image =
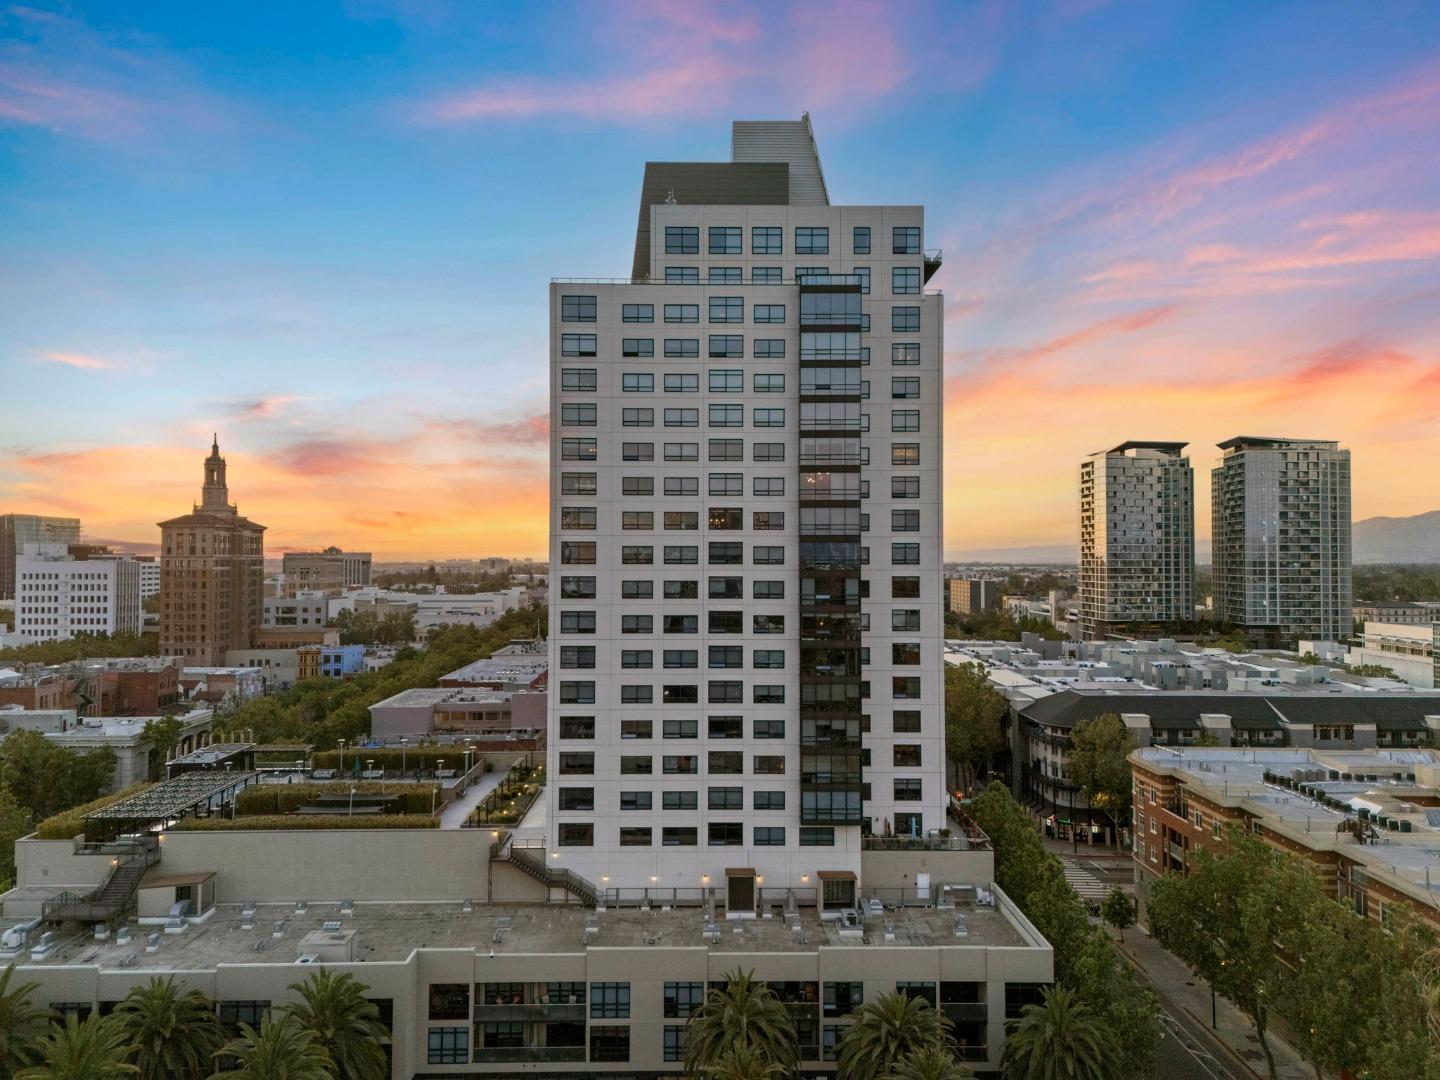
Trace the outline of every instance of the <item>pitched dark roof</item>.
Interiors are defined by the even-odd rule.
[[[647,162],[642,183],[632,275],[636,279],[650,276],[650,206],[665,202],[672,191],[678,205],[759,205],[782,206],[789,204],[789,164],[782,162],[736,162]]]
[[[1019,711],[1022,718],[1048,727],[1073,728],[1079,721],[1093,719],[1101,715],[1131,713],[1148,715],[1155,728],[1196,728],[1201,714],[1227,714],[1236,729],[1276,729],[1285,721],[1298,724],[1375,724],[1378,729],[1390,731],[1423,729],[1423,716],[1440,714],[1440,695],[1328,693],[1225,694],[1200,691],[1165,691],[1122,693],[1068,690],[1037,700]]]

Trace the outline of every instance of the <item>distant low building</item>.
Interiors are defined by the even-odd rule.
[[[181,680],[187,699],[217,705],[234,705],[266,692],[267,686],[262,669],[246,666],[212,666],[208,667],[187,667],[182,671]]]
[[[287,552],[282,559],[283,587],[285,596],[292,599],[306,592],[318,593],[324,596],[339,597],[346,589],[369,586],[371,582],[372,556],[367,552],[347,552],[333,546],[318,552]]]
[[[1429,689],[1436,687],[1440,672],[1440,622],[1426,624],[1393,623],[1366,621],[1360,646],[1347,648],[1345,660],[1352,668],[1371,665],[1388,668],[1394,672],[1396,678],[1412,686]]]
[[[344,646],[334,645],[317,645],[305,646],[297,650],[297,675],[300,680],[315,678],[345,678],[364,669],[365,646],[356,644]]]
[[[324,628],[329,620],[327,596],[319,591],[307,590],[292,596],[265,598],[263,608],[262,629],[285,628]]]
[[[984,578],[950,578],[945,581],[946,611],[958,615],[969,615],[980,611],[998,608],[1000,601],[999,590],[1000,582]]]
[[[1354,621],[1390,624],[1426,625],[1440,621],[1440,602],[1388,602],[1356,601],[1352,607]]]
[[[463,734],[501,736],[516,743],[516,750],[536,750],[544,747],[547,695],[543,692],[527,691],[517,692],[477,689],[440,687],[407,690],[371,706],[371,736],[382,739],[397,736],[426,736],[434,734]]]

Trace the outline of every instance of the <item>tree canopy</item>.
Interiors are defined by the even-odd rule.
[[[1155,994],[1140,984],[1108,935],[1090,922],[1086,905],[1067,881],[1058,858],[1048,853],[1032,821],[1003,784],[993,781],[970,805],[970,814],[992,840],[995,856],[995,880],[1051,944],[1054,951],[1056,983],[1073,993],[1074,1000],[1096,1013],[1114,1041],[1115,1057],[1106,1076],[1118,1080],[1149,1076],[1160,1035]]]
[[[1002,695],[989,685],[985,668],[980,663],[951,664],[945,663],[945,724],[946,758],[952,769],[952,783],[957,780],[968,791],[978,775],[985,771],[990,761],[1005,745],[1005,723],[1008,716],[1008,704]]]
[[[1078,721],[1072,732],[1069,760],[1069,776],[1087,797],[1090,806],[1104,811],[1115,823],[1117,838],[1122,822],[1129,820],[1132,780],[1127,756],[1135,745],[1124,722],[1116,714],[1104,714],[1095,718]]]
[[[108,788],[116,766],[115,752],[107,746],[81,753],[53,743],[38,731],[18,730],[10,733],[0,743],[0,788],[7,792],[18,806],[36,818],[43,818],[96,798]]]
[[[0,649],[0,661],[16,663],[62,664],[88,658],[155,656],[159,654],[158,634],[101,634],[80,635],[66,640],[46,641]]]

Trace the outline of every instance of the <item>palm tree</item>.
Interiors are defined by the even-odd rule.
[[[131,1048],[131,1059],[144,1077],[162,1077],[168,1080],[191,1080],[208,1074],[214,1054],[225,1042],[224,1031],[210,1001],[199,990],[180,991],[172,976],[164,979],[154,978],[146,985],[134,987],[117,1007],[114,1015]]]
[[[235,1068],[213,1074],[211,1080],[334,1080],[333,1062],[327,1051],[316,1042],[314,1034],[302,1026],[289,1012],[283,1011],[263,1018],[259,1031],[247,1024],[241,1023],[241,1035],[215,1054],[218,1060],[234,1060]]]
[[[921,998],[893,992],[864,1005],[856,1015],[856,1020],[839,1039],[839,1072],[849,1080],[876,1080],[887,1075],[892,1066],[915,1054],[932,1049],[953,1053],[954,1040],[949,1019]]]
[[[137,1067],[126,1060],[129,1051],[123,1030],[111,1018],[92,1015],[82,1022],[75,1013],[68,1015],[65,1025],[53,1024],[49,1033],[37,1046],[40,1063],[15,1072],[15,1080],[114,1080],[140,1075]]]
[[[300,995],[302,1000],[288,1007],[288,1011],[331,1057],[340,1080],[387,1080],[389,1073],[389,1065],[382,1047],[390,1042],[389,1034],[381,1020],[377,1006],[364,998],[365,986],[348,973],[337,976],[322,968],[301,983],[288,987]]]
[[[767,1058],[764,1054],[752,1047],[739,1046],[723,1054],[719,1060],[704,1070],[704,1080],[779,1080],[788,1074],[786,1067]]]
[[[769,987],[753,978],[753,972],[737,970],[727,975],[724,988],[712,988],[699,1008],[694,1011],[687,1022],[685,1041],[685,1068],[688,1073],[697,1074],[719,1066],[722,1060],[742,1050],[750,1051],[761,1060],[780,1066],[785,1071],[793,1070],[798,1060],[795,1024],[786,1007]]]
[[[1096,1012],[1062,986],[1046,990],[1042,1003],[1025,1006],[1019,1020],[1007,1036],[1003,1056],[1005,1075],[1012,1080],[1106,1080],[1121,1073],[1120,1051],[1113,1035]]]
[[[958,1062],[952,1051],[937,1046],[912,1053],[901,1060],[891,1070],[885,1080],[972,1080],[973,1072]]]
[[[16,967],[12,962],[0,976],[0,1076],[7,1076],[35,1061],[38,1041],[45,1035],[49,1017],[47,1011],[34,1005],[30,997],[37,984],[27,983],[11,989],[10,984]]]

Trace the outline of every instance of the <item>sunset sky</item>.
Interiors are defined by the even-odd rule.
[[[37,3],[0,8],[0,510],[79,515],[89,537],[148,542],[197,496],[211,431],[218,431],[240,510],[268,526],[267,552],[337,543],[385,558],[541,554],[546,546],[547,279],[627,274],[644,160],[725,160],[731,118],[794,118],[810,110],[834,203],[925,203],[929,246],[944,247],[947,359],[946,545],[949,552],[1075,543],[1075,469],[1085,453],[1132,438],[1188,439],[1197,473],[1197,533],[1209,536],[1208,473],[1218,440],[1237,434],[1338,438],[1353,450],[1355,518],[1440,509],[1440,8],[1433,0],[1255,3],[1059,0],[1036,3],[500,4],[438,0],[197,4]]]

